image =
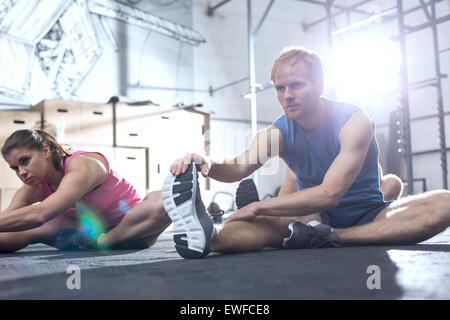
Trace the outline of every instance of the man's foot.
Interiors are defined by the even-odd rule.
[[[237,188],[235,200],[237,208],[238,209],[242,208],[251,203],[260,201],[257,189],[253,179],[246,179],[242,181],[241,182]]]
[[[174,176],[170,173],[165,179],[162,192],[163,205],[174,225],[174,237],[175,247],[180,256],[187,258],[201,258],[207,255],[210,251],[210,243],[214,230],[213,223],[206,210],[200,196],[200,191],[198,186],[196,165],[191,164],[185,173],[178,176]]]
[[[304,224],[297,220],[291,220],[289,223],[287,232],[283,241],[283,247],[289,249],[312,248],[335,247],[339,247],[338,239],[337,235],[330,226],[314,221],[309,222],[308,224]]]

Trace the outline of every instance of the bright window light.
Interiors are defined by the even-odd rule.
[[[341,39],[336,39],[333,50],[333,76],[336,95],[338,99],[345,100],[366,105],[385,100],[386,96],[398,91],[399,85],[399,68],[401,60],[398,44],[382,35],[364,32],[366,33],[355,35]]]

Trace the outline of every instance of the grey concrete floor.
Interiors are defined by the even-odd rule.
[[[450,299],[450,228],[431,239],[414,246],[373,246],[293,250],[265,250],[261,252],[223,255],[213,254],[201,260],[185,260],[179,257],[174,248],[171,232],[165,232],[151,249],[137,251],[82,251],[62,252],[44,245],[32,245],[14,254],[0,254],[0,299],[130,299],[231,300],[250,299],[254,300],[281,299],[285,300],[302,299]],[[379,266],[379,288],[369,289],[367,284],[372,282],[374,275],[368,266]],[[73,280],[78,273],[80,289],[68,289],[67,283],[77,284]],[[79,266],[79,273],[70,272],[70,266]]]

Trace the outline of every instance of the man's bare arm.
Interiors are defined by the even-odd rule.
[[[174,162],[170,168],[170,172],[175,175],[179,175],[185,172],[192,161],[194,161],[200,169],[204,177],[208,176],[213,179],[224,182],[232,182],[239,181],[248,176],[258,169],[271,158],[278,155],[282,152],[282,137],[278,128],[272,127],[260,130],[252,140],[250,147],[240,154],[231,159],[220,161],[213,161],[195,154],[188,154]]]

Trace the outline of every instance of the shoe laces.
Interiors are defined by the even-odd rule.
[[[221,222],[221,218],[224,214],[224,211],[222,210],[218,210],[212,213],[210,213],[210,216],[212,220],[216,223],[216,222],[219,223]]]

